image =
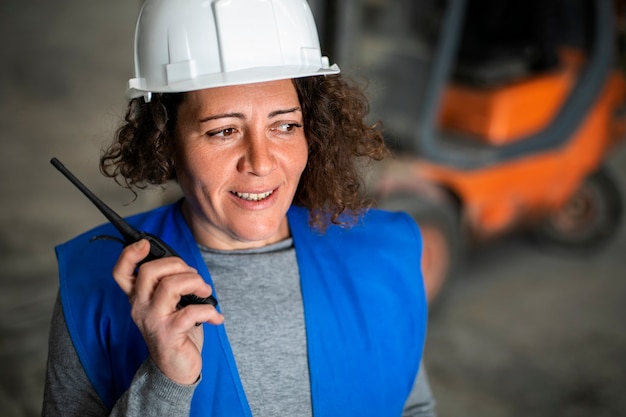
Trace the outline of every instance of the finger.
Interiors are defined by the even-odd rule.
[[[144,239],[142,239],[124,248],[113,269],[112,273],[115,280],[124,292],[130,297],[133,292],[135,281],[135,272],[138,264],[148,255],[150,248],[148,241]]]
[[[177,310],[177,306],[182,295],[193,294],[201,298],[205,298],[212,294],[212,290],[209,284],[206,283],[201,276],[194,271],[167,276],[160,281],[154,292],[152,300],[153,307],[157,314],[165,315]]]
[[[182,259],[175,257],[167,257],[142,264],[138,271],[135,283],[135,292],[134,296],[137,301],[141,303],[150,303],[156,289],[160,284],[162,280],[168,277],[173,276],[189,274],[193,275],[197,275],[197,271],[185,263]]]
[[[174,317],[173,325],[184,329],[190,329],[202,323],[206,323],[216,325],[221,325],[224,321],[224,317],[214,306],[207,304],[192,304],[194,305],[189,305],[174,313],[175,319]]]

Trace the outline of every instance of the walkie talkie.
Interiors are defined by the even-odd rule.
[[[143,239],[149,240],[150,246],[150,252],[142,263],[157,259],[171,256],[176,257],[180,257],[173,249],[157,236],[149,233],[137,230],[127,222],[97,197],[81,182],[56,158],[52,158],[50,162],[56,168],[86,196],[101,212],[121,234],[123,238],[122,243],[126,246]],[[212,295],[206,298],[201,298],[193,294],[189,294],[182,296],[178,304],[179,309],[191,304],[210,304],[216,307],[217,301]]]

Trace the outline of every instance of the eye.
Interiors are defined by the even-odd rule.
[[[208,137],[218,137],[227,138],[234,135],[237,131],[235,128],[229,127],[228,128],[218,129],[220,130],[215,130],[207,132]]]
[[[297,129],[302,127],[302,124],[293,122],[295,123],[284,123],[278,124],[275,128],[275,130],[277,130],[281,132],[286,132],[284,133],[292,132]]]

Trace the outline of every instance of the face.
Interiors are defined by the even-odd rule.
[[[307,161],[308,149],[303,127],[303,115],[295,88],[290,79],[271,82],[206,89],[188,93],[179,108],[176,131],[176,173],[185,198],[182,211],[197,241],[208,247],[225,250],[258,247],[277,242],[290,236],[286,213],[291,204]]]

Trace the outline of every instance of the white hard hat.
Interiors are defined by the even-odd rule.
[[[149,102],[151,93],[185,92],[213,87],[242,84],[292,78],[340,73],[337,65],[330,66],[328,58],[321,55],[319,41],[313,16],[306,0],[145,0],[138,18],[135,36],[135,78],[130,79],[127,94],[130,99],[142,96]]]

